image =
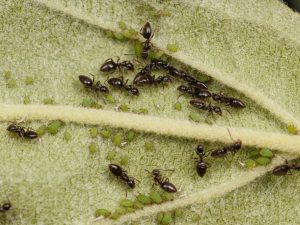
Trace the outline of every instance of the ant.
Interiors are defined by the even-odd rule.
[[[169,69],[170,66],[168,62],[163,60],[157,59],[152,59],[150,63],[150,68],[153,69],[159,70],[162,69]]]
[[[128,60],[119,63],[120,58],[118,56],[117,62],[114,62],[112,58],[107,59],[104,63],[100,68],[100,71],[104,72],[108,72],[116,70],[117,68],[122,69],[120,68],[124,68],[128,70],[132,71],[134,70],[134,66],[130,61],[126,61]]]
[[[182,78],[182,74],[181,71],[172,66],[169,66],[168,69],[169,73],[173,76],[175,77]]]
[[[207,105],[206,106],[205,102],[199,99],[192,99],[191,101],[190,99],[190,104],[196,108],[199,109],[205,110],[212,114],[215,113],[221,116],[222,116],[222,112],[221,108],[216,106],[212,106],[210,103]]]
[[[151,186],[156,185],[160,185],[161,189],[162,189],[167,192],[173,193],[177,192],[177,188],[173,184],[169,182],[169,179],[161,176],[160,170],[156,169],[153,169],[151,173],[154,179],[154,184]]]
[[[119,165],[115,164],[109,164],[109,169],[111,173],[122,180],[127,183],[127,185],[131,188],[135,188],[135,183],[134,178],[130,177],[127,175],[127,171],[122,169]]]
[[[283,176],[287,174],[287,172],[291,170],[292,169],[296,170],[300,170],[300,165],[289,165],[287,161],[286,164],[280,165],[274,168],[272,172],[274,174],[272,175],[279,176]]]
[[[139,95],[139,91],[138,90],[135,86],[131,85],[127,85],[128,80],[127,79],[125,83],[124,84],[123,77],[119,77],[121,78],[112,78],[108,79],[108,82],[110,85],[120,89],[123,88],[127,91],[128,91],[133,95],[137,96]]]
[[[223,148],[219,148],[211,152],[211,156],[215,158],[220,158],[224,157],[230,152],[232,152],[234,154],[240,150],[242,146],[242,142],[241,140],[237,140],[235,141],[233,140],[230,132],[228,128],[227,130],[229,134],[231,139],[234,141],[231,145],[225,146]]]
[[[215,102],[216,101],[220,103],[223,103],[227,105],[229,105],[234,108],[242,109],[246,107],[246,106],[242,101],[238,99],[225,96],[223,93],[218,94],[214,93],[212,94],[212,98]]]
[[[34,139],[38,137],[38,136],[37,132],[32,129],[28,127],[26,130],[25,127],[23,127],[13,123],[14,124],[10,124],[7,128],[7,132],[8,130],[9,132],[17,134],[18,136],[26,139]]]
[[[203,145],[198,145],[195,151],[196,151],[196,153],[199,157],[196,168],[197,172],[200,177],[203,177],[205,174],[207,170],[208,165],[203,159],[205,156],[206,158],[205,151]]]
[[[140,28],[140,33],[146,40],[143,44],[143,46],[141,54],[142,58],[145,59],[148,57],[148,52],[152,47],[151,39],[153,38],[154,34],[152,31],[151,24],[148,22],[147,21],[141,29]]]
[[[149,74],[138,74],[134,79],[133,83],[139,86],[146,85],[158,84],[163,83],[167,83],[172,82],[172,80],[169,75],[164,76],[160,76],[156,78],[154,77],[156,76],[152,76]]]
[[[84,88],[90,88],[91,90],[95,90],[96,92],[98,91],[104,93],[108,93],[109,91],[109,90],[106,86],[102,85],[100,81],[96,81],[98,82],[94,85],[94,74],[93,76],[92,74],[93,78],[92,80],[90,77],[83,75],[79,75],[79,79],[81,83],[86,87]]]
[[[202,99],[211,97],[211,93],[207,90],[205,89],[201,89],[190,87],[184,85],[180,85],[177,89],[179,91],[183,93],[186,93],[192,96],[193,97],[197,98],[201,98]]]
[[[0,206],[0,212],[4,212],[3,213],[9,210],[12,206],[13,205],[9,202],[7,202],[1,205]]]
[[[194,87],[198,89],[208,89],[208,88],[204,83],[200,81],[195,79],[196,80],[190,81],[189,80],[188,85]]]

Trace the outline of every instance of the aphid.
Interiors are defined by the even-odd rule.
[[[238,99],[234,98],[228,97],[221,93],[219,94],[214,93],[212,94],[212,98],[215,102],[216,101],[220,103],[223,103],[230,106],[234,108],[241,109],[245,108],[246,107],[245,103]]]
[[[122,169],[119,165],[115,164],[109,164],[109,169],[111,173],[120,179],[127,183],[127,184],[130,188],[134,188],[135,187],[135,183],[134,178],[130,177],[127,175],[127,171]]]
[[[199,176],[202,177],[204,176],[207,170],[208,164],[202,159],[206,156],[205,153],[204,147],[202,145],[198,145],[195,151],[196,151],[196,152],[199,157],[199,159],[197,159],[197,162],[196,169]]]
[[[153,69],[157,70],[164,69],[169,69],[169,63],[167,61],[156,59],[152,59],[150,63],[150,68]]]
[[[123,77],[118,77],[120,78],[110,78],[108,81],[108,82],[110,85],[120,89],[125,89],[125,90],[130,92],[131,94],[136,96],[139,95],[139,91],[138,90],[135,86],[131,85],[127,85],[128,80],[127,79],[125,83],[124,84]]]
[[[1,205],[0,206],[0,212],[4,212],[3,213],[9,210],[12,206],[13,205],[9,202],[7,202]]]
[[[117,62],[114,62],[112,58],[107,59],[104,63],[100,68],[101,71],[104,72],[110,72],[116,70],[117,68],[121,69],[122,68],[132,71],[134,70],[134,65],[129,61],[123,61],[119,63],[120,58],[118,56],[118,58]]]
[[[154,184],[152,185],[159,185],[164,191],[168,192],[173,193],[177,192],[177,188],[173,184],[169,182],[169,179],[161,176],[160,170],[156,169],[153,169],[151,173],[154,179]]]
[[[97,92],[108,93],[109,91],[107,87],[103,85],[102,85],[100,81],[96,81],[98,82],[94,85],[94,75],[92,75],[93,79],[90,78],[90,77],[83,75],[79,75],[79,79],[81,83],[86,87],[84,88],[88,88]]]
[[[154,35],[152,31],[151,26],[149,22],[146,22],[144,26],[141,28],[140,33],[146,40],[143,44],[142,50],[141,54],[142,58],[146,59],[148,56],[148,52],[152,47],[153,46],[151,42],[151,40]]]
[[[193,97],[203,99],[211,97],[211,93],[208,90],[204,89],[200,89],[187,86],[183,85],[181,85],[176,89],[179,91],[183,93],[186,93]]]
[[[233,141],[233,143],[227,146],[222,147],[224,148],[219,148],[211,152],[211,156],[215,158],[220,158],[224,157],[230,152],[234,154],[240,150],[242,146],[242,142],[243,141],[239,140],[234,141],[229,130],[227,129],[229,133],[230,137]]]
[[[213,106],[209,103],[207,106],[205,102],[199,99],[192,99],[194,100],[190,100],[190,104],[194,107],[198,109],[200,109],[205,110],[212,114],[215,113],[221,116],[222,116],[222,112],[221,108],[220,108],[216,106]]]
[[[280,165],[274,168],[272,172],[274,174],[272,175],[279,176],[283,176],[287,174],[289,170],[290,171],[292,169],[296,170],[300,170],[300,165],[293,165],[295,164],[291,165],[287,164],[287,161],[286,164]]]
[[[32,129],[28,127],[27,129],[24,127],[23,127],[15,124],[11,124],[7,127],[7,131],[9,131],[9,132],[17,134],[18,136],[26,139],[34,139],[38,137],[38,136],[37,132]]]

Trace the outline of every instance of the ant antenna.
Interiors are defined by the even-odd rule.
[[[228,128],[226,127],[227,130],[229,134],[232,141],[236,141],[232,138],[232,136]]]

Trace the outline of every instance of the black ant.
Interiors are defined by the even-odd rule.
[[[7,202],[1,205],[0,206],[0,213],[3,213],[9,210],[12,206],[13,205],[9,202]]]
[[[181,71],[172,66],[169,66],[168,69],[169,73],[173,76],[175,77],[182,78],[182,74]]]
[[[23,127],[15,124],[11,124],[7,127],[7,131],[9,131],[9,132],[17,134],[18,136],[26,139],[34,139],[38,137],[38,136],[37,132],[32,129],[28,127],[27,129],[24,127]]]
[[[157,70],[164,69],[169,69],[170,66],[168,62],[163,60],[156,59],[152,59],[150,63],[150,68],[153,69]]]
[[[133,71],[134,69],[134,65],[129,61],[127,61],[127,60],[120,63],[119,62],[120,58],[118,56],[117,62],[114,62],[112,58],[107,59],[104,63],[100,68],[101,71],[104,72],[108,72],[116,70],[117,68],[122,69],[120,68],[124,68],[128,70]]]
[[[122,169],[119,165],[115,164],[109,164],[109,169],[111,173],[122,180],[127,183],[127,185],[131,188],[135,188],[135,183],[134,178],[130,177],[127,175],[127,171]]]
[[[208,105],[203,101],[199,99],[192,99],[191,101],[190,99],[190,104],[194,107],[198,109],[200,109],[205,110],[212,114],[215,113],[221,116],[222,116],[222,111],[220,107],[214,106],[209,103]]]
[[[199,157],[197,160],[197,164],[196,168],[197,172],[200,177],[204,177],[205,174],[208,166],[209,165],[205,162],[204,162],[203,158],[206,157],[203,145],[198,145],[195,151],[196,151],[196,152]]]
[[[300,170],[300,165],[289,165],[287,161],[286,164],[280,165],[274,168],[272,172],[274,174],[272,175],[279,176],[283,176],[287,174],[289,170],[290,171],[292,169],[296,170]]]
[[[168,192],[173,193],[177,192],[177,188],[173,184],[169,182],[169,179],[161,176],[160,170],[156,169],[153,169],[151,173],[154,179],[154,184],[152,185],[160,185],[160,186],[164,191]]]
[[[230,152],[232,152],[234,154],[240,150],[242,146],[242,142],[243,141],[239,140],[234,141],[232,138],[230,131],[227,128],[227,130],[229,133],[230,137],[234,142],[231,144],[227,146],[222,147],[224,148],[219,148],[211,152],[211,156],[215,158],[220,158],[224,157]]]
[[[83,75],[79,75],[79,79],[81,83],[86,87],[84,88],[90,88],[88,89],[95,90],[97,92],[108,93],[109,91],[109,90],[106,86],[102,85],[100,81],[96,81],[98,82],[95,84],[94,83],[94,74],[93,76],[92,74],[93,78],[92,80],[90,77]]]
[[[189,80],[188,85],[194,87],[198,89],[208,89],[208,88],[204,83],[200,81],[195,79],[196,80],[190,81]]]
[[[127,79],[125,83],[124,84],[123,77],[119,77],[121,78],[112,78],[108,79],[108,83],[112,86],[120,89],[123,88],[128,91],[133,95],[137,96],[139,95],[139,91],[138,90],[135,86],[131,85],[127,85],[128,80]]]
[[[227,105],[230,105],[231,107],[241,109],[246,107],[245,102],[244,104],[241,100],[234,98],[228,97],[221,93],[219,94],[214,93],[212,94],[212,98],[215,102],[216,101],[220,103],[223,103]]]
[[[151,24],[148,22],[146,22],[142,28],[141,27],[140,33],[146,40],[143,44],[143,46],[141,54],[142,58],[145,59],[148,57],[148,52],[152,47],[153,46],[151,42],[151,40],[154,35],[152,32]]]
[[[190,87],[184,85],[180,85],[177,89],[179,91],[183,93],[186,93],[192,96],[193,97],[197,98],[201,98],[202,99],[211,97],[211,93],[207,90],[205,89],[201,89]]]

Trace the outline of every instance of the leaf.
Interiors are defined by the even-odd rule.
[[[267,208],[270,221],[286,221],[274,216],[279,208],[256,203],[262,198],[271,206],[275,198],[262,196],[274,185],[279,187],[279,195],[272,189],[277,201],[284,201],[298,186],[287,185],[293,178],[274,179],[265,173],[284,161],[280,156],[274,159],[269,167],[259,167],[248,171],[237,164],[249,158],[249,152],[255,147],[264,147],[288,153],[299,153],[299,137],[284,134],[291,123],[299,129],[299,72],[299,16],[294,14],[277,1],[269,1],[268,5],[257,0],[248,1],[246,5],[234,0],[214,2],[207,1],[200,3],[187,2],[175,4],[171,2],[140,2],[124,1],[120,2],[16,0],[0,4],[1,14],[1,51],[0,63],[3,74],[11,74],[10,78],[1,78],[0,86],[2,95],[0,117],[2,131],[6,128],[7,122],[22,118],[26,119],[25,126],[36,128],[48,124],[53,120],[61,120],[65,123],[55,135],[45,134],[39,142],[24,141],[1,132],[1,197],[12,202],[14,208],[1,219],[8,223],[43,223],[47,224],[72,223],[87,223],[93,221],[96,210],[105,208],[111,211],[117,209],[120,200],[125,198],[125,185],[107,173],[108,155],[115,153],[113,162],[117,163],[128,157],[127,172],[141,181],[133,192],[128,191],[128,199],[132,200],[140,193],[148,194],[151,190],[152,179],[144,170],[156,168],[176,170],[165,175],[175,184],[182,187],[182,192],[175,196],[175,200],[157,205],[147,206],[140,210],[117,219],[116,223],[131,221],[154,223],[155,213],[185,207],[185,216],[181,219],[176,219],[176,223],[187,224],[194,218],[199,222],[224,220],[229,221],[243,221],[243,214]],[[230,95],[244,99],[248,108],[240,112],[232,111],[219,118],[208,118],[200,111],[201,123],[188,122],[190,112],[198,112],[189,107],[187,97],[179,98],[182,107],[180,111],[174,109],[178,94],[176,88],[181,82],[175,81],[167,87],[142,88],[140,97],[134,99],[122,92],[113,91],[111,96],[117,103],[105,102],[104,98],[84,90],[78,80],[78,74],[95,74],[95,79],[104,83],[108,76],[99,72],[99,66],[108,58],[131,59],[123,54],[133,53],[133,44],[120,38],[119,20],[138,30],[149,17],[155,30],[153,43],[168,55],[167,44],[179,44],[178,51],[173,54],[173,64],[204,77],[199,71],[215,78],[210,87],[215,93],[221,89]],[[194,149],[197,144],[204,142],[207,151],[232,141],[227,131],[227,126],[234,139],[240,138],[245,145],[242,151],[226,160],[213,160],[208,157],[209,169],[204,178],[198,178],[193,160],[195,156]],[[108,126],[112,127],[112,137],[121,137],[121,146],[115,146],[113,140],[100,137],[92,138],[89,132],[96,124],[99,131]],[[104,109],[85,109],[80,106],[86,98],[99,105]],[[297,201],[289,201],[289,217],[296,220]],[[126,136],[128,129],[137,132],[133,141],[126,143]],[[17,82],[15,88],[7,88],[8,79],[13,79]],[[108,31],[118,32],[119,42],[108,35]],[[116,112],[122,105],[128,105],[128,113]],[[43,105],[43,99],[52,99],[55,105]],[[154,143],[154,147],[150,152],[145,147],[145,143]],[[22,101],[26,95],[32,103],[25,106]],[[33,77],[31,86],[26,85],[27,76]],[[226,201],[232,208],[222,208],[222,201]],[[215,207],[201,208],[207,201]],[[125,77],[131,80],[134,73],[124,73]],[[99,222],[110,224],[111,220],[103,219]],[[69,133],[71,138],[66,141],[64,133]],[[214,126],[203,124],[208,119]],[[235,202],[235,195],[244,197]],[[92,153],[88,149],[92,143],[94,147]],[[150,115],[134,114],[142,111]],[[218,214],[218,208],[227,215]],[[281,18],[276,17],[274,12],[281,14]],[[258,177],[258,182],[248,184]],[[229,191],[235,191],[224,197]],[[200,212],[200,217],[193,215]],[[253,224],[258,219],[252,218]]]

